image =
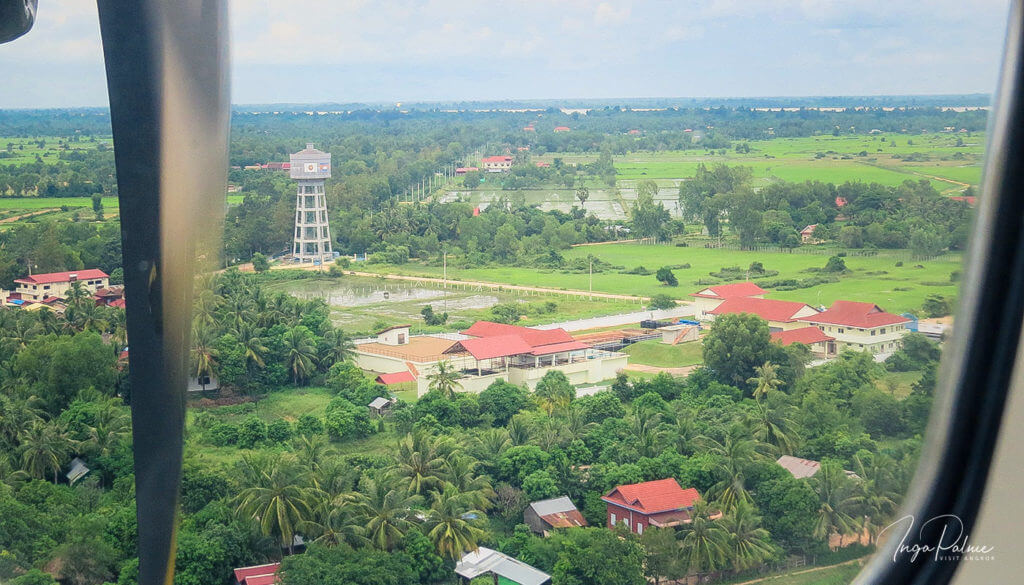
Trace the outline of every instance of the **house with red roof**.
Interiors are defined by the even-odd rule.
[[[280,568],[280,562],[261,565],[239,568],[234,569],[234,583],[237,585],[272,585],[280,582],[277,572]]]
[[[109,276],[101,270],[94,269],[30,275],[14,281],[17,286],[16,292],[20,294],[23,301],[42,301],[51,297],[64,298],[74,283],[78,283],[83,290],[90,295],[94,294],[99,289],[107,288],[109,284]]]
[[[490,173],[507,172],[511,169],[514,157],[506,155],[500,155],[498,156],[492,156],[484,158],[481,161],[482,166],[485,171]]]
[[[801,243],[806,244],[817,244],[821,241],[813,235],[818,224],[811,224],[806,226],[800,231]]]
[[[902,337],[909,331],[905,325],[910,322],[908,318],[886,312],[876,304],[870,303],[838,300],[828,309],[810,316],[798,317],[799,321],[813,325],[826,334],[833,337],[839,351],[850,349],[860,351],[867,351],[875,355],[892,353],[902,346]]]
[[[805,326],[800,328],[778,331],[771,333],[771,340],[784,346],[788,346],[794,343],[800,343],[808,346],[812,354],[818,357],[826,358],[836,356],[837,348],[834,337],[830,336],[817,327],[813,326]]]
[[[601,498],[607,504],[607,527],[612,528],[625,523],[631,532],[640,535],[648,526],[663,527],[676,526],[691,522],[691,512],[696,502],[702,498],[695,488],[683,489],[674,477],[654,481],[618,486]]]
[[[461,176],[465,175],[469,172],[479,171],[479,167],[472,166],[470,167],[457,167],[455,170],[455,176]]]
[[[730,284],[712,286],[691,294],[694,298],[693,303],[696,319],[707,319],[706,314],[715,308],[725,300],[729,298],[744,297],[763,298],[767,291],[752,282],[742,282]]]
[[[806,327],[805,323],[798,321],[799,318],[817,314],[816,310],[807,304],[793,301],[786,301],[753,297],[733,297],[723,300],[717,307],[705,313],[709,319],[726,314],[740,314],[744,313],[756,315],[766,321],[772,331],[780,331],[802,327]]]
[[[554,128],[554,132],[558,133],[563,132],[569,132],[570,128],[566,126],[558,126]]]

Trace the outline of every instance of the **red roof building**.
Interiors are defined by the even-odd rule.
[[[234,574],[235,582],[239,585],[271,585],[280,581],[276,574],[280,567],[280,562],[234,569]]]
[[[789,330],[779,331],[771,333],[771,340],[785,346],[795,343],[800,343],[808,346],[813,354],[822,357],[830,357],[836,354],[835,338],[827,334],[817,327],[809,326]]]
[[[641,131],[637,129],[632,129],[628,131],[629,136],[630,135],[637,135],[641,134]]]
[[[890,353],[898,349],[902,343],[902,336],[907,333],[906,324],[910,321],[908,318],[886,312],[873,303],[846,301],[839,300],[834,302],[828,310],[798,319],[800,321],[816,325],[818,329],[835,338],[835,342],[839,350],[848,349],[869,352],[876,355]]]
[[[480,171],[478,167],[456,167],[455,172],[456,176],[466,175],[468,172]]]
[[[532,126],[525,126],[527,127],[523,127],[522,130],[528,132],[535,132],[535,128]]]
[[[683,489],[674,478],[618,486],[601,498],[607,505],[607,525],[610,529],[624,522],[632,533],[642,534],[644,529],[650,526],[663,527],[687,523],[691,521],[690,512],[697,501],[701,499],[699,492],[694,488]]]
[[[554,132],[569,132],[570,128],[566,126],[558,126],[554,128]]]
[[[401,371],[403,372],[389,373],[382,374],[376,377],[375,381],[381,384],[388,385],[411,382],[415,382],[416,380],[415,376],[410,371]]]
[[[762,298],[768,292],[752,282],[737,283],[712,286],[689,295],[696,298],[693,303],[695,310],[695,317],[699,319],[708,319],[709,312],[717,307],[726,299],[749,297]]]
[[[110,277],[101,270],[95,269],[84,269],[86,270],[71,271],[30,275],[24,278],[17,279],[13,282],[20,284],[47,284],[94,280],[95,279],[107,279]]]
[[[574,339],[563,329],[542,330],[519,326],[486,321],[478,321],[461,333],[472,337],[457,342],[444,352],[448,354],[456,354],[469,353],[477,362],[477,369],[483,369],[479,362],[500,359],[501,363],[494,366],[505,368],[512,362],[523,362],[539,365],[541,356],[549,356],[552,366],[559,361],[558,355],[563,354],[561,359],[562,363],[572,360],[572,352],[587,351],[591,346]]]
[[[511,169],[514,160],[512,156],[504,155],[494,156],[486,157],[481,160],[482,167],[488,172],[505,172]]]
[[[31,275],[15,280],[17,291],[25,301],[43,301],[52,297],[65,297],[67,292],[76,283],[85,291],[91,294],[108,286],[110,277],[100,269],[85,269],[83,270]]]
[[[975,206],[976,200],[976,196],[952,196],[948,199],[955,201],[961,202],[965,202],[971,207]]]
[[[771,327],[786,328],[786,324],[795,323],[798,318],[817,314],[816,310],[804,303],[792,301],[785,301],[755,297],[732,297],[724,300],[713,309],[706,313],[710,315],[738,314],[743,313],[756,315],[768,322]]]

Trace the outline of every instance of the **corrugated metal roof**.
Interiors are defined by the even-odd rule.
[[[828,310],[811,316],[798,318],[798,320],[816,323],[822,323],[862,328],[871,328],[893,324],[908,323],[909,319],[898,315],[887,313],[878,306],[872,303],[836,300]]]
[[[750,281],[737,283],[713,286],[691,294],[690,296],[725,299],[726,298],[753,296],[763,294],[767,292],[756,284]]]
[[[48,284],[64,282],[69,282],[74,277],[78,281],[102,278],[109,278],[107,274],[101,270],[97,269],[84,269],[84,270],[49,273],[31,275],[14,281],[15,283],[36,284]]]
[[[540,516],[573,510],[578,510],[568,496],[562,496],[557,498],[543,500],[531,503],[530,506]]]
[[[809,305],[800,302],[758,298],[754,297],[733,297],[726,299],[713,310],[708,311],[709,314],[718,315],[746,313],[756,315],[767,321],[786,322],[795,321],[797,313],[803,310],[814,311]]]
[[[834,338],[826,334],[817,327],[811,326],[771,333],[771,340],[780,342],[784,345],[789,345],[793,343],[797,343],[810,344],[833,340]]]
[[[458,342],[444,353],[457,353],[460,348],[468,352],[477,360],[517,355],[529,353],[534,349],[518,335],[498,335],[498,336],[469,339]]]
[[[492,573],[523,585],[542,585],[550,581],[550,575],[509,556],[485,547],[479,547],[478,551],[472,551],[463,556],[456,566],[455,572],[459,575],[468,579],[472,579],[483,574]]]

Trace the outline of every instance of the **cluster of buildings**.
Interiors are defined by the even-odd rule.
[[[74,286],[78,286],[85,293],[92,297],[96,305],[124,308],[124,286],[110,286],[109,275],[99,269],[85,269],[83,270],[29,275],[14,281],[16,286],[13,291],[0,290],[0,306],[21,308],[28,310],[36,310],[46,307],[59,313],[65,311],[68,294]]]
[[[461,375],[459,383],[463,391],[478,393],[498,379],[533,389],[547,371],[559,370],[574,384],[594,383],[613,378],[627,364],[627,354],[596,348],[590,343],[576,339],[563,329],[540,329],[479,320],[461,333],[410,336],[410,325],[393,326],[379,332],[375,339],[357,342],[354,353],[356,365],[363,369],[380,373],[378,381],[387,384],[414,383],[420,396],[428,391],[430,374],[436,371],[439,362],[449,362]]]
[[[748,313],[759,316],[768,323],[773,339],[785,345],[800,343],[808,345],[814,355],[823,358],[830,358],[845,350],[866,351],[878,356],[886,356],[899,349],[903,336],[910,331],[907,326],[913,320],[906,316],[889,313],[873,303],[837,300],[829,308],[820,310],[805,303],[764,298],[766,291],[751,281],[710,287],[691,294],[697,319],[711,322],[715,317],[726,314]]]

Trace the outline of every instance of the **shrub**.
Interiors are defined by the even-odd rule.
[[[653,295],[650,300],[649,305],[651,309],[669,309],[677,306],[677,302],[669,294],[660,293],[659,294]]]
[[[292,426],[287,421],[278,419],[267,426],[267,437],[271,442],[278,443],[282,443],[290,439],[293,434]]]
[[[216,423],[209,429],[209,439],[211,443],[217,446],[227,446],[237,444],[238,440],[238,426],[226,423]]]
[[[656,274],[656,280],[667,286],[678,286],[678,280],[672,271],[667,267],[660,267]]]
[[[253,448],[267,439],[267,425],[255,415],[250,415],[238,426],[238,441],[237,443],[240,448]]]
[[[308,413],[300,416],[295,426],[295,432],[299,435],[309,437],[324,432],[324,425],[320,418]]]

